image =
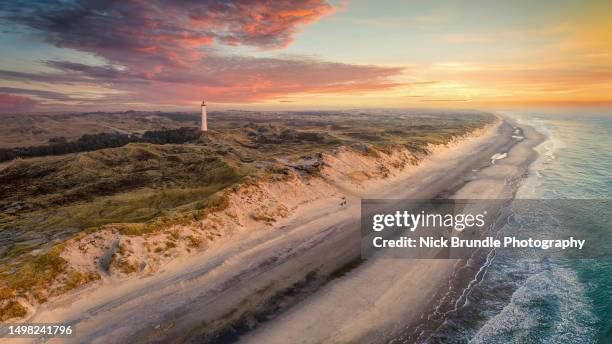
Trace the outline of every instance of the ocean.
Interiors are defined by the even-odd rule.
[[[506,252],[495,252],[488,261],[477,283],[472,284],[466,295],[446,317],[443,322],[425,341],[433,343],[612,343],[612,252],[608,251],[596,259],[576,259],[562,255],[547,256],[526,254],[519,257]],[[533,228],[546,226],[547,233],[552,233],[559,228],[586,230],[601,234],[601,240],[610,235],[610,201],[612,194],[612,109],[595,110],[535,111],[514,111],[505,113],[521,122],[532,126],[547,137],[538,148],[539,157],[530,167],[529,174],[520,184],[516,197],[519,204],[521,199],[562,201],[571,206],[564,210],[554,209],[546,213],[555,225],[532,222],[541,221],[541,217],[516,216],[515,223],[523,221]],[[590,214],[597,214],[598,218],[586,219],[582,216],[565,216],[560,223],[561,215],[580,210]]]

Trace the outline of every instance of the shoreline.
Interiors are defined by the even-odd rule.
[[[222,314],[224,307],[218,308],[224,301],[249,300],[248,293],[234,290],[226,294],[221,302],[210,293],[222,285],[233,287],[218,281],[231,276],[231,269],[238,267],[242,264],[246,264],[247,268],[239,269],[248,274],[254,274],[248,281],[253,282],[252,278],[259,277],[263,274],[267,276],[250,288],[260,294],[254,304],[245,306],[244,315],[252,313],[249,308],[262,312],[262,300],[273,298],[278,292],[302,283],[314,271],[321,276],[315,277],[331,281],[315,281],[312,293],[306,296],[319,292],[319,287],[335,283],[336,279],[340,279],[361,267],[351,267],[355,254],[354,248],[349,245],[335,253],[318,256],[328,248],[336,248],[337,244],[350,237],[350,231],[343,234],[341,230],[350,227],[355,221],[344,221],[339,225],[329,225],[339,218],[350,220],[355,214],[356,206],[325,213],[325,209],[311,216],[297,216],[283,225],[296,228],[276,239],[278,231],[274,230],[258,238],[252,238],[255,244],[246,242],[235,246],[245,245],[246,252],[239,254],[235,251],[229,251],[217,258],[218,266],[214,267],[215,262],[207,262],[204,268],[181,270],[181,266],[201,263],[223,251],[222,247],[203,253],[201,257],[190,257],[179,259],[164,269],[163,276],[152,276],[131,282],[131,287],[122,286],[123,291],[117,291],[110,297],[102,291],[85,290],[76,294],[93,298],[92,302],[64,301],[55,304],[59,309],[49,311],[35,314],[36,320],[71,319],[79,323],[81,330],[91,335],[80,338],[93,341],[100,340],[117,340],[129,334],[129,338],[146,342],[148,338],[171,338],[173,334],[181,333],[180,338],[204,338],[175,323],[167,327],[168,322],[164,320],[170,318],[155,318],[145,324],[140,324],[140,330],[125,332],[127,324],[140,314],[149,312],[156,313],[155,307],[146,307],[146,301],[159,296],[171,297],[173,302],[181,306],[170,313],[170,317],[181,318],[189,325],[202,320],[194,318],[197,313],[190,316],[195,305],[185,304],[184,300],[196,295],[205,296],[210,300],[206,304]],[[463,156],[457,153],[457,149],[450,149],[433,155],[430,159],[426,159],[417,167],[408,168],[406,173],[394,181],[376,182],[371,183],[370,188],[377,187],[384,189],[375,196],[385,193],[391,198],[409,194],[415,197],[432,197],[452,187],[459,188],[467,183],[470,178],[457,178],[476,166],[483,166],[492,154],[485,149],[475,156],[469,152],[464,152]],[[291,252],[302,257],[279,262],[280,266],[248,266],[249,263],[261,253],[272,251],[283,247],[283,243],[298,242],[308,240],[306,244]],[[459,149],[464,149],[471,144],[472,148],[486,146],[500,130],[509,133],[509,127],[500,128],[508,123],[500,122],[493,133],[458,144]],[[185,284],[209,284],[208,293],[196,292],[190,286],[188,295],[177,295],[177,291],[169,290],[178,283],[181,287]],[[298,274],[279,284],[278,278],[279,270],[288,273],[295,270],[304,272]],[[120,321],[113,319],[111,315],[131,307],[136,308],[121,316],[127,323],[117,328]],[[76,314],[66,310],[84,307],[86,314],[73,318]],[[316,238],[312,239],[312,227],[326,228]],[[454,165],[463,167],[452,171],[446,171],[445,166]],[[151,290],[146,288],[156,281],[163,282]],[[402,191],[399,187],[402,183],[411,185]],[[221,323],[208,323],[214,327],[224,327]],[[225,257],[234,260],[232,263],[222,262]],[[351,204],[356,204],[356,197],[350,196]],[[95,318],[102,323],[93,324],[91,318]],[[497,150],[501,147],[493,145],[492,150]],[[330,265],[326,257],[336,264]],[[419,179],[418,185],[410,184]],[[92,303],[98,303],[96,307],[91,307]],[[431,180],[439,176],[441,180]],[[439,171],[432,175],[431,171]],[[330,240],[331,244],[324,242]]]
[[[333,342],[386,342],[392,339],[406,339],[410,342],[419,339],[418,331],[423,331],[423,324],[432,325],[441,320],[440,315],[444,308],[454,301],[449,292],[462,291],[469,282],[459,273],[465,264],[457,260],[422,260],[409,262],[388,260],[378,268],[370,267],[377,282],[386,278],[393,278],[393,274],[385,275],[384,270],[403,270],[405,275],[394,283],[387,284],[388,289],[378,290],[373,293],[379,293],[364,315],[357,311],[351,312],[352,324],[330,325],[329,334],[313,338],[313,333],[309,332],[310,340],[306,340],[299,336],[300,331],[282,329],[288,324],[270,325],[247,336],[243,342],[252,343],[281,343],[284,337],[300,343]],[[507,159],[500,159],[495,169],[509,173],[509,166],[518,162],[519,166],[513,172],[519,175],[516,180],[521,178],[538,154],[531,150],[544,138],[532,128],[509,123],[514,127],[518,127],[525,131],[527,139],[513,143],[505,149],[512,152]],[[442,192],[446,196],[459,196],[456,198],[475,197],[474,190],[482,188],[494,190],[507,198],[509,192],[513,197],[518,184],[512,185],[511,191],[493,187],[495,182],[499,183],[503,178],[488,172],[484,178],[469,179],[463,183],[455,183],[453,192]],[[307,315],[326,314],[323,308],[317,308],[317,302],[304,306],[302,311],[289,311],[286,322],[294,324],[299,328],[319,329],[323,324],[304,326],[298,324],[309,320]],[[345,283],[344,290],[359,294],[363,297],[363,287],[373,289],[374,280],[358,276],[348,276],[352,281]],[[319,304],[329,303],[344,296],[343,300],[351,296],[330,289],[328,298],[321,297]],[[405,296],[410,293],[410,289],[419,291],[419,298]],[[412,311],[404,312],[394,305],[399,304]],[[328,305],[327,312],[335,312]],[[440,297],[443,302],[435,302]],[[380,321],[385,317],[388,321]]]
[[[434,299],[422,313],[420,319],[403,331],[395,335],[395,339],[411,342],[423,342],[438,329],[446,317],[460,309],[457,305],[460,301],[465,299],[473,286],[483,278],[491,261],[487,250],[483,256],[473,257],[477,263],[472,264],[466,261],[463,265],[458,265],[453,275],[447,283],[447,289],[441,287]],[[527,179],[532,166],[542,155],[537,149],[548,140],[547,136],[528,124],[519,122],[506,115],[501,116],[508,119],[523,131],[525,138],[530,140],[527,147],[523,150],[525,158],[521,165],[523,172],[512,187],[512,201],[516,197],[519,190]],[[461,276],[462,270],[473,270],[471,277]],[[437,302],[434,300],[443,300]]]

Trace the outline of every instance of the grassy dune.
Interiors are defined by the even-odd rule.
[[[123,147],[58,157],[39,158],[17,161],[0,172],[0,191],[3,195],[2,204],[6,210],[0,215],[0,230],[4,233],[19,231],[18,236],[23,245],[37,246],[51,239],[62,239],[87,228],[120,222],[145,222],[174,210],[187,209],[218,191],[237,182],[248,173],[249,168],[212,154],[205,146],[191,145],[168,145],[130,144]]]
[[[491,122],[492,116],[481,113],[448,114],[401,112],[389,114],[317,112],[295,113],[263,113],[231,111],[223,113],[211,113],[209,125],[213,130],[191,143],[158,145],[147,143],[131,143],[124,146],[82,153],[17,160],[0,165],[0,320],[8,319],[25,313],[15,298],[28,295],[43,303],[47,299],[40,291],[61,276],[61,287],[57,292],[66,291],[100,278],[94,274],[66,273],[66,262],[61,258],[62,242],[84,231],[91,231],[108,224],[115,224],[124,234],[139,235],[166,228],[173,223],[193,221],[207,212],[222,209],[225,201],[219,192],[239,183],[269,175],[282,175],[301,158],[347,146],[367,154],[370,146],[380,150],[403,146],[417,153],[427,154],[427,143],[439,144]],[[157,115],[152,117],[142,114],[133,115],[140,121],[159,117],[177,127],[192,115]],[[112,114],[112,119],[132,130],[135,122],[129,113]],[[25,141],[36,141],[41,139],[25,137]],[[74,122],[82,123],[82,117]]]

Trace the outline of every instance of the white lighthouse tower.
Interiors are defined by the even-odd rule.
[[[207,109],[205,100],[203,100],[201,106],[201,130],[202,132],[206,132],[208,130],[207,127]]]

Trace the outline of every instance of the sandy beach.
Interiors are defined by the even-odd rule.
[[[218,340],[252,343],[319,343],[370,342],[387,338],[416,324],[432,307],[432,299],[445,288],[460,262],[455,260],[404,260],[374,259],[360,261],[359,232],[360,198],[423,198],[442,197],[494,199],[513,197],[517,182],[526,172],[536,153],[533,149],[543,138],[531,128],[504,118],[493,128],[476,137],[467,139],[435,152],[418,166],[412,166],[389,179],[364,182],[358,189],[339,184],[338,197],[323,199],[302,206],[293,214],[266,231],[243,232],[199,254],[175,259],[155,275],[121,281],[111,281],[102,288],[88,288],[42,305],[27,322],[52,322],[73,324],[77,330],[74,337],[59,339],[49,342],[174,342]],[[340,194],[346,201],[346,206],[338,206]]]
[[[244,343],[310,343],[385,342],[401,334],[410,333],[418,322],[428,318],[428,314],[433,308],[443,306],[435,300],[444,297],[445,289],[449,288],[453,274],[462,265],[463,261],[447,259],[443,260],[370,259],[357,269],[327,286],[303,303],[243,339]],[[469,166],[448,166],[463,171],[455,180],[448,180],[442,188],[445,196],[454,198],[489,199],[503,199],[512,198],[519,180],[526,172],[529,164],[537,156],[533,150],[543,139],[539,133],[527,126],[519,126],[514,122],[507,119],[486,143],[480,143]],[[412,193],[399,191],[392,198],[426,197],[426,194]],[[478,159],[506,153],[506,157],[500,160],[484,162]],[[509,130],[518,135],[517,128],[522,138],[512,138],[515,142],[506,139]]]
[[[259,0],[185,1],[1,0],[0,5],[0,333],[0,343],[93,344],[138,343],[257,344],[423,344],[612,343],[612,134],[612,1],[487,1]]]

